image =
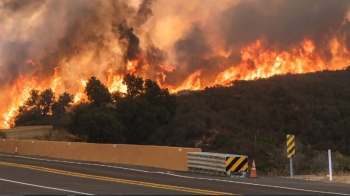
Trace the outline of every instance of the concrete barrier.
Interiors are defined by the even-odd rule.
[[[16,145],[18,147],[19,155],[33,155],[67,159],[87,161],[94,161],[104,163],[117,163],[135,165],[146,166],[181,171],[188,171],[187,162],[187,152],[201,152],[201,148],[189,148],[173,147],[159,146],[137,145],[111,144],[98,144],[74,142],[57,142],[47,141],[25,140],[1,139],[0,142],[0,152],[14,153]]]

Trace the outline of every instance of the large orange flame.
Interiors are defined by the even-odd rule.
[[[59,77],[57,71],[58,73],[58,67],[55,67],[54,69],[55,73],[54,71],[54,75],[53,79],[54,78],[50,86],[50,88],[51,88],[54,93],[57,87],[61,82],[61,77]]]
[[[33,89],[40,89],[40,84],[38,84],[36,79],[34,78],[27,79],[22,75],[20,75],[16,81],[14,86],[12,87],[11,92],[10,94],[13,98],[10,105],[9,106],[8,110],[2,115],[3,119],[0,123],[0,127],[6,128],[10,128],[14,123],[12,118],[17,114],[17,110],[19,106],[23,105],[24,102],[28,99],[30,95],[30,91]]]
[[[74,104],[83,103],[83,102],[87,102],[87,97],[85,93],[84,92],[85,88],[87,84],[87,80],[81,79],[80,80],[79,92],[76,93],[73,100]]]
[[[217,84],[227,84],[234,80],[252,80],[260,78],[265,78],[270,77],[274,75],[290,73],[301,73],[312,72],[325,69],[325,65],[321,57],[313,53],[315,47],[311,40],[306,40],[301,43],[301,47],[297,47],[293,49],[294,53],[289,52],[287,51],[277,52],[273,50],[267,50],[262,46],[262,42],[263,41],[259,40],[254,43],[246,47],[242,48],[241,52],[242,62],[240,65],[233,66],[217,75],[215,82]]]
[[[230,66],[226,69],[216,75],[214,80],[210,83],[203,83],[201,79],[203,71],[202,69],[197,70],[190,74],[177,86],[172,85],[167,83],[167,76],[174,73],[177,67],[170,65],[162,64],[154,65],[151,71],[148,60],[139,54],[136,59],[126,61],[124,73],[128,73],[135,74],[144,78],[152,71],[154,71],[158,83],[162,88],[166,88],[172,93],[176,93],[183,90],[200,90],[207,86],[222,85],[232,85],[232,81],[237,80],[254,80],[260,78],[265,78],[280,74],[313,72],[326,69],[335,64],[341,64],[337,67],[332,67],[339,69],[345,64],[350,63],[349,53],[348,49],[341,44],[335,39],[331,39],[329,44],[333,57],[331,61],[326,62],[321,55],[316,52],[317,50],[312,40],[306,39],[287,51],[286,50],[280,51],[272,46],[268,46],[263,38],[240,49],[241,58],[241,62]],[[16,114],[18,107],[22,105],[28,97],[31,89],[40,89],[43,87],[51,87],[53,91],[60,85],[63,76],[59,76],[58,67],[56,67],[54,75],[49,85],[43,85],[43,83],[38,82],[38,78],[32,78],[28,79],[21,75],[17,80],[11,92],[12,101],[3,115],[3,119],[0,123],[0,127],[8,128],[13,124],[12,119]],[[127,92],[127,87],[122,83],[124,74],[117,71],[110,67],[105,72],[105,76],[104,83],[110,92]],[[76,78],[79,89],[75,94],[74,99],[74,105],[88,101],[84,91],[87,83],[87,79]],[[219,54],[224,57],[229,57],[230,52],[219,50]],[[31,65],[36,66],[35,61],[29,60],[26,62]]]
[[[138,60],[128,60],[127,63],[126,68],[126,72],[131,73],[135,73],[137,69],[138,64]]]
[[[114,69],[110,68],[106,71],[106,79],[105,83],[107,87],[110,92],[114,92],[118,91],[124,93],[126,93],[127,89],[126,85],[123,84],[123,75],[119,74],[113,74],[113,70]]]
[[[174,87],[170,85],[165,85],[161,86],[164,88],[168,88],[168,90],[172,93],[176,93],[183,90],[199,90],[202,88],[200,78],[199,78],[201,74],[202,70],[197,70],[197,71],[188,76],[182,84],[177,87]]]

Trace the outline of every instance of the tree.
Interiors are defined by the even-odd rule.
[[[67,114],[67,112],[66,108],[71,106],[71,104],[73,101],[74,96],[66,92],[60,95],[59,94],[58,100],[52,105],[52,109],[53,127],[55,129],[63,128],[67,128],[69,127],[70,119],[70,115]]]
[[[30,97],[26,100],[25,105],[26,105],[30,107],[34,107],[38,105],[39,105],[40,97],[40,92],[41,91],[37,90],[34,89],[30,91]]]
[[[14,117],[14,121],[16,126],[27,125],[37,125],[48,124],[48,122],[45,123],[44,118],[43,120],[44,115],[43,115],[45,112],[41,110],[43,108],[41,104],[42,103],[40,95],[40,91],[36,90],[32,89],[34,90],[31,90],[29,98],[25,101],[24,105],[19,107],[19,108],[17,112],[19,113]]]
[[[106,143],[124,143],[123,128],[118,116],[114,108],[107,107],[106,103],[111,103],[113,99],[113,101],[117,101],[123,95],[119,93],[113,93],[113,98],[108,90],[96,77],[91,77],[88,81],[85,91],[86,94],[90,103],[82,104],[78,105],[74,107],[71,113],[71,125],[69,131],[73,134],[81,138],[85,137],[87,142]]]
[[[52,124],[60,118],[66,113],[65,107],[68,107],[72,101],[73,96],[67,93],[58,96],[60,97],[56,101],[55,93],[51,89],[47,89],[41,92],[35,89],[31,90],[29,98],[25,102],[18,110],[18,114],[14,117],[14,121],[16,126],[25,125],[47,125]]]
[[[59,97],[57,101],[53,103],[52,107],[52,111],[53,115],[57,116],[58,115],[62,114],[66,112],[66,107],[70,107],[73,100],[74,96],[69,94],[69,93],[64,92],[63,94],[59,95]]]
[[[103,143],[124,143],[124,138],[122,134],[123,129],[118,117],[115,113],[112,108],[104,108],[98,107],[93,104],[82,104],[75,107],[72,112],[72,123],[69,131],[73,134],[81,138],[86,137],[86,142]]]
[[[156,130],[168,123],[174,116],[176,112],[176,99],[174,95],[170,95],[167,89],[161,89],[157,83],[148,79],[144,81],[141,77],[134,76],[126,73],[123,83],[127,85],[127,92],[125,97],[118,97],[116,104],[117,111],[122,117],[125,133],[127,143],[138,144],[147,143],[150,136],[157,133]]]
[[[39,102],[38,104],[40,108],[42,115],[45,117],[49,116],[51,114],[52,110],[51,110],[53,105],[55,101],[55,96],[52,90],[53,89],[47,89],[40,93],[39,98]]]
[[[97,105],[98,106],[99,106],[103,103],[108,103],[112,102],[111,95],[108,90],[96,77],[91,77],[88,81],[87,85],[85,89],[85,92],[88,97],[88,100]]]
[[[142,78],[140,77],[138,77],[133,74],[126,74],[123,79],[123,84],[127,86],[127,96],[134,98],[142,94],[144,89],[144,85],[143,87],[144,82]]]

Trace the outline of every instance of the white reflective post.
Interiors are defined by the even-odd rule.
[[[329,178],[331,182],[332,180],[332,168],[331,155],[331,151],[329,148],[328,152],[329,164]]]

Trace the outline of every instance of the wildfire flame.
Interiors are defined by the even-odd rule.
[[[105,83],[107,87],[110,92],[114,92],[118,91],[124,93],[126,93],[127,89],[127,86],[122,83],[123,81],[123,75],[119,74],[115,75],[113,74],[113,70],[114,69],[110,68],[106,71],[106,79]]]
[[[28,59],[27,62],[29,64],[33,66],[36,66],[36,64],[32,59]]]
[[[0,101],[0,111],[2,115],[0,127],[10,127],[18,109],[28,98],[32,89],[39,90],[49,88],[56,93],[68,92],[74,95],[74,104],[89,102],[85,93],[89,75],[100,79],[111,93],[117,91],[127,93],[127,86],[123,84],[124,74],[134,74],[145,79],[156,80],[160,87],[167,88],[172,94],[185,90],[200,90],[208,86],[222,85],[230,86],[234,80],[252,80],[269,77],[280,74],[313,72],[328,69],[340,69],[350,64],[350,39],[349,35],[350,17],[350,4],[347,0],[331,3],[324,1],[226,1],[218,4],[214,1],[199,0],[182,2],[178,1],[104,1],[100,0],[88,1],[78,1],[70,0],[58,4],[53,1],[21,1],[0,3],[0,12],[2,31],[0,38],[0,73],[1,89],[5,95]]]
[[[87,97],[85,93],[84,92],[86,86],[88,81],[84,79],[81,79],[80,81],[79,92],[75,94],[73,101],[75,105],[76,104],[86,102],[87,102]]]
[[[315,47],[312,41],[313,40],[309,40],[305,39],[304,42],[303,41],[301,45],[303,46],[304,51],[305,51],[310,54],[314,51]]]
[[[320,56],[313,54],[315,47],[311,40],[305,40],[298,49],[298,47],[291,51],[297,51],[295,54],[285,51],[278,53],[272,50],[267,50],[262,46],[262,42],[263,41],[259,40],[254,43],[246,47],[242,48],[241,53],[242,59],[242,63],[237,66],[233,66],[217,75],[215,82],[217,84],[226,84],[234,80],[252,80],[260,78],[265,78],[270,77],[274,75],[290,73],[302,73],[313,72],[325,69],[325,65]]]
[[[13,98],[11,103],[7,111],[2,115],[4,121],[0,122],[0,127],[9,128],[10,128],[10,126],[14,124],[13,119],[12,119],[17,113],[17,111],[18,107],[23,105],[25,101],[29,98],[31,89],[41,89],[40,86],[35,78],[30,78],[32,79],[28,80],[22,75],[20,75],[16,82],[11,91],[11,95]]]
[[[178,87],[174,87],[170,85],[164,85],[161,87],[165,88],[169,88],[167,89],[172,93],[176,93],[183,90],[199,90],[202,88],[200,78],[199,78],[201,74],[202,70],[198,70],[186,78],[184,82],[180,85]]]
[[[168,72],[172,72],[177,68],[174,66],[166,65],[162,64],[157,65],[163,70]]]
[[[233,65],[218,74],[214,82],[204,85],[232,85],[232,81],[237,80],[254,80],[260,78],[266,78],[278,74],[315,72],[313,71],[323,70],[327,68],[325,63],[321,56],[315,52],[316,48],[312,40],[305,39],[298,45],[293,48],[289,51],[278,51],[273,48],[267,48],[263,40],[259,40],[245,47],[240,50],[241,58],[241,63],[237,65]],[[30,95],[31,89],[41,89],[42,84],[38,82],[37,78],[26,79],[22,74],[17,80],[12,89],[11,95],[13,99],[7,110],[3,115],[3,119],[0,126],[8,128],[12,124],[11,120],[16,114],[18,107],[22,105]],[[162,88],[167,88],[172,94],[184,90],[199,90],[205,87],[201,81],[202,69],[198,70],[189,75],[179,86],[173,86],[166,83],[167,75],[176,70],[175,66],[162,64],[158,64],[159,71],[156,72],[159,77],[157,81]],[[115,92],[117,91],[125,93],[128,88],[122,83],[124,74],[114,73],[113,68],[108,68],[105,73],[105,78],[104,83],[110,92]],[[139,55],[140,59],[128,60],[126,64],[126,73],[141,75],[145,75],[148,71],[149,65],[146,59]],[[87,97],[84,92],[87,83],[87,79],[79,79],[79,90],[74,97],[74,104],[87,102]],[[349,53],[347,49],[343,47],[337,42],[333,41],[331,45],[335,56],[340,56],[339,59],[344,59],[341,55]],[[58,76],[58,68],[56,66],[54,76],[50,85],[53,91],[61,84],[61,76]],[[35,61],[29,60],[26,62],[35,65]],[[227,53],[225,56],[229,56]]]
[[[131,73],[135,73],[138,65],[138,60],[128,60],[127,63],[126,68],[126,72]]]
[[[54,93],[57,87],[61,82],[61,77],[59,77],[57,71],[58,73],[58,67],[55,67],[54,70],[55,71],[54,74],[54,78],[50,86],[50,88],[51,88]]]

